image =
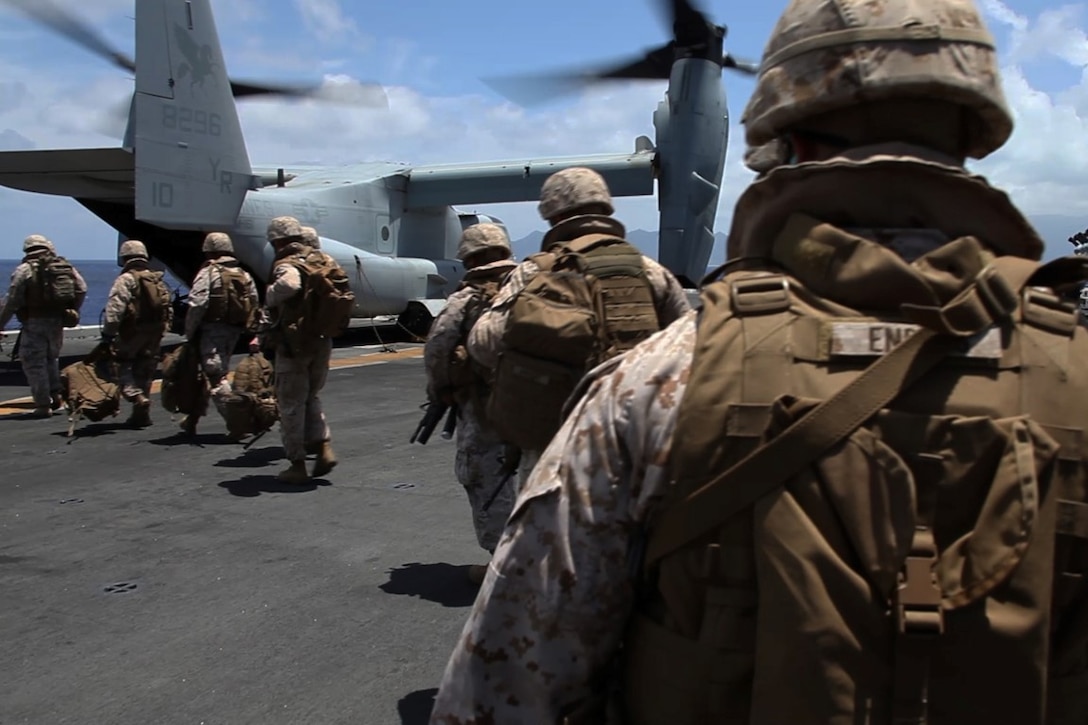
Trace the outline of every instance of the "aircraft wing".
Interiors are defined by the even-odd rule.
[[[92,149],[35,150],[0,152],[0,185],[15,189],[39,193],[71,197],[83,200],[98,200],[134,204],[134,161],[132,153],[122,148],[99,148]]]
[[[544,180],[555,171],[582,165],[597,170],[606,180],[613,196],[636,196],[653,194],[655,172],[653,166],[655,150],[647,149],[628,154],[586,155],[588,156],[413,167],[402,172],[407,178],[406,207],[421,208],[447,205],[497,203],[537,200]]]

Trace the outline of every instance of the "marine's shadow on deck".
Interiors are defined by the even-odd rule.
[[[412,692],[401,698],[398,702],[398,709],[401,725],[427,725],[434,706],[434,701],[438,691],[437,687]]]
[[[256,497],[266,493],[280,493],[293,494],[313,492],[320,487],[330,486],[331,483],[323,479],[312,479],[304,485],[287,484],[280,481],[273,474],[245,476],[236,480],[220,482],[218,486],[227,490],[233,495],[241,497]]]
[[[444,563],[435,563],[425,564],[417,562],[403,565],[389,571],[389,581],[379,586],[385,593],[401,595],[413,596],[440,604],[445,607],[464,607],[471,606],[475,600],[478,592],[478,587],[470,582],[467,575],[467,567]]]

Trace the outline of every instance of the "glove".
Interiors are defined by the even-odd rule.
[[[260,351],[260,342],[259,337],[255,336],[249,341],[248,347],[249,351],[252,355]]]
[[[108,344],[112,344],[116,336],[115,334],[110,334],[102,333],[101,335],[100,342]]]

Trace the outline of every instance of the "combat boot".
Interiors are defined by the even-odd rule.
[[[52,410],[49,406],[40,406],[35,408],[31,414],[31,418],[49,418],[53,415]]]
[[[180,429],[188,436],[195,436],[196,434],[199,417],[190,414],[183,417],[179,424]]]
[[[320,442],[320,448],[317,452],[317,457],[313,469],[313,476],[318,477],[323,476],[331,472],[338,462],[330,443],[328,441]]]
[[[290,462],[289,467],[280,472],[277,477],[281,482],[297,485],[303,485],[309,482],[310,477],[306,470],[305,464],[304,460]]]
[[[139,395],[134,402],[132,412],[130,416],[126,421],[126,425],[137,428],[143,428],[151,426],[152,422],[150,416],[150,400],[145,396]]]

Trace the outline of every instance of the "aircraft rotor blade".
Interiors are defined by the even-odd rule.
[[[723,68],[727,68],[735,70],[748,75],[758,75],[760,68],[759,64],[744,60],[738,59],[728,53],[723,56],[722,63]]]
[[[294,85],[232,80],[231,85],[233,94],[236,98],[271,97],[283,97],[299,99],[311,99],[347,105],[375,108],[388,108],[388,98],[383,87],[376,83],[352,81],[348,82],[328,81],[324,83]]]
[[[348,83],[330,82],[306,85],[278,84],[231,80],[232,90],[236,98],[248,98],[258,96],[277,96],[293,98],[309,98],[336,103],[376,108],[388,108],[388,100],[384,90],[379,84],[373,83],[352,82]],[[6,4],[93,53],[130,72],[135,73],[135,61],[111,45],[89,25],[50,0],[0,0],[0,4]]]
[[[88,25],[49,0],[1,0],[5,4],[11,6],[88,50],[131,72],[135,72],[135,63],[131,58],[111,45]]]

